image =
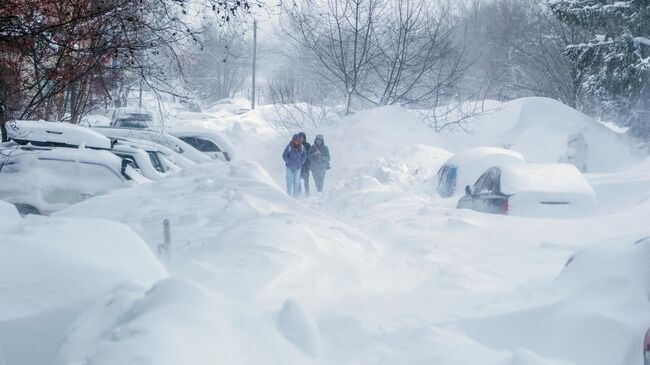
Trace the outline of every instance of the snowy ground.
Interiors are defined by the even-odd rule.
[[[325,193],[296,201],[284,194],[281,152],[288,139],[264,121],[272,111],[265,108],[239,115],[215,107],[205,113],[178,113],[167,127],[201,126],[225,132],[235,147],[238,161],[197,166],[161,180],[93,198],[49,217],[18,218],[8,206],[0,204],[0,364],[354,364],[619,365],[641,364],[641,340],[650,322],[650,224],[650,165],[634,147],[634,142],[561,107],[545,105],[542,98],[516,102],[476,122],[473,134],[436,134],[419,122],[418,117],[397,107],[378,108],[306,131],[309,138],[322,133],[334,156]],[[450,154],[468,146],[510,144],[531,160],[554,159],[559,153],[551,148],[565,138],[551,122],[542,127],[545,120],[565,120],[588,136],[598,157],[588,178],[599,198],[600,216],[573,220],[534,219],[488,215],[454,209],[456,200],[436,198],[431,178]],[[162,220],[170,220],[172,239],[171,253],[160,258],[155,254],[163,240]],[[547,149],[530,141],[532,132]],[[539,110],[550,111],[544,120]]]

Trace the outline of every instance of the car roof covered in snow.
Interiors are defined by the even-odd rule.
[[[211,162],[211,159],[190,145],[176,137],[175,136],[150,129],[137,129],[113,127],[94,127],[93,129],[106,136],[114,138],[129,138],[142,139],[154,142],[173,149],[176,147],[182,149],[181,155],[196,163]]]
[[[153,114],[143,108],[133,107],[120,107],[116,109],[115,110],[115,117],[119,118],[122,117],[134,114],[143,115],[151,115]]]
[[[196,127],[194,128],[189,128],[185,127],[181,129],[175,129],[170,132],[173,135],[179,138],[186,137],[202,137],[211,140],[217,144],[220,149],[225,150],[231,154],[233,150],[233,147],[226,136],[220,132],[208,129]]]
[[[92,129],[86,127],[65,123],[40,121],[26,120],[17,120],[9,123],[7,130],[10,138],[14,140],[20,141],[48,143],[56,143],[77,146],[83,145],[89,147],[111,149],[111,140]]]
[[[532,163],[528,164],[509,164],[497,166],[501,172],[501,191],[506,194],[515,194],[525,192],[537,192],[588,195],[594,195],[594,191],[587,181],[577,168],[571,164],[557,163]]]
[[[493,166],[503,164],[509,164],[524,163],[524,158],[519,152],[496,147],[475,147],[460,152],[452,156],[446,161],[444,165],[456,167],[457,171],[456,191],[460,192],[465,185],[473,185],[483,172]]]
[[[15,147],[10,149],[4,149],[0,150],[0,161],[10,162],[11,161],[19,163],[33,161],[34,159],[49,160],[65,160],[105,165],[121,176],[120,172],[122,167],[122,159],[110,152],[105,150],[100,150],[81,148],[40,147]],[[135,182],[145,182],[150,180],[135,171],[129,166],[127,166],[127,173]]]
[[[515,160],[524,161],[523,156],[518,152],[506,149],[495,147],[478,147],[467,149],[455,154],[447,160],[446,164],[459,167],[475,163],[479,160],[495,161],[502,160]]]

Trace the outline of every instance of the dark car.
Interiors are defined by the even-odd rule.
[[[465,194],[458,202],[457,207],[488,213],[536,217],[571,218],[590,216],[597,213],[597,203],[594,191],[575,166],[568,164],[546,164],[542,163],[528,164],[517,163],[492,167],[485,171],[478,179],[472,187],[466,185]]]
[[[465,186],[465,194],[458,202],[457,207],[461,209],[469,209],[482,212],[496,214],[507,214],[509,207],[508,199],[510,195],[502,194],[500,185],[501,171],[498,167],[493,167],[486,171],[476,182],[473,187]]]
[[[113,114],[110,126],[124,128],[144,129],[152,127],[153,119],[152,114],[144,109],[140,108],[121,107],[116,109]]]

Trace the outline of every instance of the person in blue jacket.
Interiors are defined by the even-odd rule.
[[[307,158],[307,152],[303,146],[301,138],[298,134],[294,134],[290,143],[285,148],[282,156],[286,167],[286,176],[287,192],[290,196],[297,197],[300,191],[300,183],[302,167]]]

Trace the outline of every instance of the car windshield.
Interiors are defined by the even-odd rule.
[[[145,113],[127,113],[129,114],[120,117],[119,119],[122,120],[143,121],[151,121],[153,117],[149,114]]]
[[[221,149],[213,142],[207,139],[196,137],[180,137],[180,139],[189,144],[198,150],[202,152],[221,152]]]
[[[158,153],[154,151],[147,151],[148,154],[152,164],[157,171],[163,173],[169,171],[169,168]]]

